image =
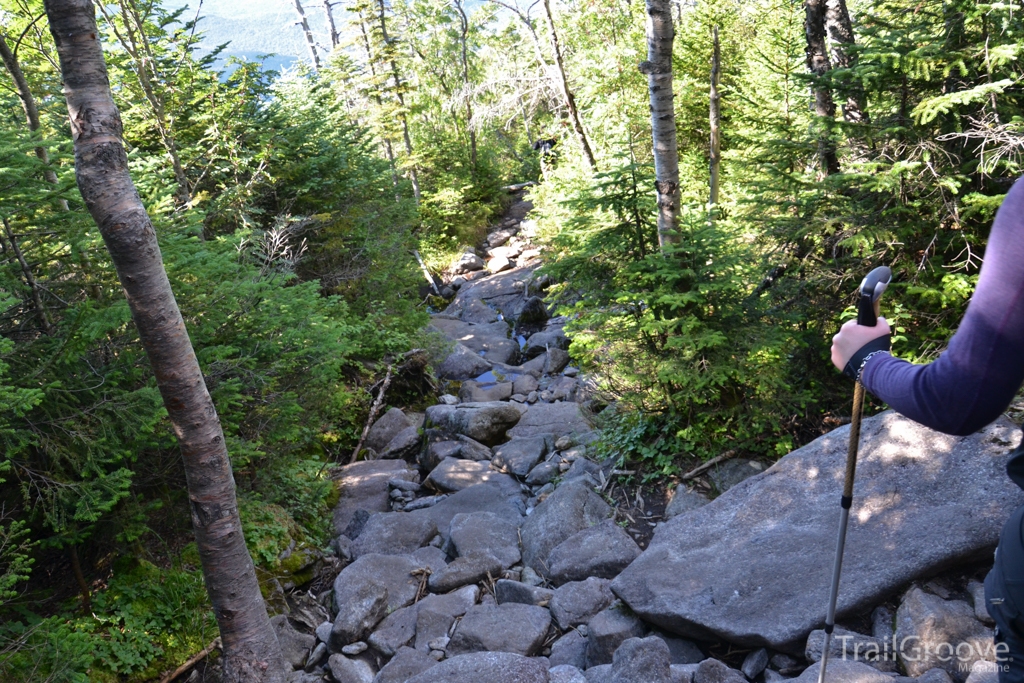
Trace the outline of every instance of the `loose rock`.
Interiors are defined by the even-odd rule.
[[[548,683],[548,674],[546,665],[541,661],[507,652],[478,652],[449,658],[431,669],[410,679],[405,683]]]
[[[613,654],[612,673],[615,683],[671,683],[671,675],[669,651],[664,641],[655,637],[631,638],[623,642]]]
[[[437,533],[437,527],[430,518],[417,517],[399,512],[378,513],[371,516],[359,536],[352,542],[350,549],[354,559],[370,553],[397,555],[409,554],[428,543]]]
[[[571,536],[551,550],[548,559],[548,576],[557,586],[570,581],[582,581],[589,577],[612,579],[642,553],[633,539],[620,527],[610,519],[591,527],[583,530]]]
[[[494,448],[494,455],[490,463],[497,468],[508,472],[519,477],[526,477],[530,472],[548,452],[547,440],[542,435],[523,438],[515,438]]]
[[[554,593],[549,589],[529,585],[516,581],[501,579],[495,584],[495,597],[498,604],[513,603],[541,606],[548,606]]]
[[[549,607],[556,624],[563,630],[583,624],[587,624],[592,617],[609,606],[615,600],[610,588],[610,581],[595,577],[591,577],[582,581],[568,582],[556,589],[552,595]]]
[[[449,656],[484,651],[510,653],[531,656],[538,655],[550,625],[550,613],[544,608],[513,603],[492,606],[480,605],[471,608],[462,619],[452,637],[447,650]]]
[[[437,662],[424,653],[410,647],[404,647],[399,649],[395,655],[380,671],[374,679],[372,683],[404,683],[409,679],[435,666]]]
[[[467,584],[472,584],[490,577],[498,577],[503,568],[501,561],[489,554],[475,554],[457,558],[440,571],[431,575],[428,581],[430,591],[438,593],[444,593]]]
[[[630,638],[639,638],[643,636],[646,630],[644,624],[623,605],[617,602],[592,618],[588,624],[588,637],[587,662],[588,668],[601,664],[607,664],[611,662],[615,651],[622,643]]]
[[[942,668],[956,681],[965,681],[975,661],[994,659],[991,630],[977,620],[973,608],[962,600],[945,600],[913,586],[905,596],[896,614],[896,643],[913,643],[900,649],[899,656],[908,675],[918,676],[933,668]]]
[[[453,518],[449,528],[449,537],[451,545],[458,557],[479,554],[489,554],[497,559],[503,568],[507,568],[519,562],[521,555],[519,548],[519,527],[492,512],[460,513]]]
[[[608,504],[582,481],[573,481],[559,487],[537,507],[524,523],[521,530],[523,560],[526,565],[538,569],[546,570],[549,552],[573,534],[596,524],[611,515],[612,511]]]

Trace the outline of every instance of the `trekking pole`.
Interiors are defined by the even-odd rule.
[[[841,501],[840,523],[825,625],[825,637],[818,683],[824,683],[832,635],[834,630],[838,590],[852,498],[859,442],[864,392],[862,383],[858,380],[855,385],[844,485]],[[891,270],[883,266],[873,270],[865,277],[860,286],[859,293],[857,325],[873,327],[877,324],[881,296],[891,280]]]

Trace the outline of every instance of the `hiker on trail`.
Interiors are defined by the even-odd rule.
[[[1024,179],[1013,186],[997,213],[988,242],[978,284],[960,326],[950,340],[947,350],[933,362],[919,366],[893,357],[889,351],[890,325],[881,317],[875,327],[858,326],[856,320],[848,321],[834,338],[830,356],[835,366],[863,384],[866,390],[902,414],[937,431],[958,435],[970,435],[1000,417],[1024,382]],[[984,582],[988,612],[996,622],[995,640],[1010,649],[1005,661],[1000,661],[999,683],[1024,683],[1024,505],[1012,513],[1001,534],[994,567]],[[1012,455],[1007,467],[1010,478],[1024,489],[1024,443]]]

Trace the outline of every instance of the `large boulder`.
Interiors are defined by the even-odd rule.
[[[459,513],[453,518],[449,528],[449,536],[451,547],[459,557],[477,554],[489,554],[496,558],[505,569],[519,562],[521,558],[519,547],[519,525],[499,516],[492,512]]]
[[[455,516],[461,513],[490,512],[517,526],[522,523],[523,516],[517,503],[517,497],[511,496],[497,484],[489,483],[481,483],[457,492],[431,507],[404,514],[428,517],[434,521],[442,537],[446,540],[450,525]]]
[[[547,571],[549,552],[577,532],[595,525],[612,515],[611,507],[582,480],[574,480],[559,487],[535,508],[523,524],[521,532],[523,561],[525,565],[540,571]]]
[[[425,481],[437,490],[450,492],[459,491],[483,483],[492,483],[510,493],[518,489],[520,485],[509,475],[493,470],[489,462],[484,461],[480,462],[476,461],[452,458],[446,458],[432,470]]]
[[[377,453],[383,452],[391,440],[403,430],[415,425],[399,408],[390,408],[386,413],[375,421],[368,432],[363,445]]]
[[[358,596],[368,592],[367,585],[382,585],[386,590],[386,614],[411,604],[417,596],[420,584],[420,577],[413,572],[422,572],[427,565],[411,555],[366,554],[342,570],[334,581],[334,607],[336,612],[343,613]]]
[[[477,402],[507,401],[511,397],[513,388],[512,382],[484,383],[471,380],[463,381],[459,391],[459,400],[464,403]]]
[[[550,625],[550,613],[543,607],[513,603],[498,605],[479,605],[470,609],[461,620],[447,647],[447,653],[452,656],[481,651],[510,652],[526,656],[539,655]]]
[[[620,527],[611,518],[596,525],[577,532],[552,549],[549,555],[547,565],[547,575],[556,586],[571,581],[582,581],[589,577],[612,579],[641,554],[641,550],[633,539]]]
[[[350,547],[353,559],[372,553],[395,555],[410,554],[430,541],[437,533],[437,527],[430,518],[416,517],[403,512],[391,512],[373,514],[366,523],[358,537],[353,541]]]
[[[786,456],[763,473],[741,482],[709,504],[660,525],[648,549],[613,581],[612,588],[641,618],[684,636],[708,640],[720,638],[742,646],[797,652],[809,632],[822,624],[828,595],[835,544],[837,504],[842,488],[849,434],[847,425]],[[955,563],[989,556],[1009,512],[1024,502],[1024,494],[1004,474],[1008,454],[1020,439],[1020,429],[1003,418],[974,435],[962,438],[939,434],[891,411],[863,421],[853,508],[850,519],[838,607],[840,617],[874,606],[914,579]]]
[[[388,481],[392,479],[418,480],[418,475],[414,470],[410,470],[405,462],[400,460],[372,460],[353,463],[342,467],[338,478],[340,493],[339,501],[333,512],[333,524],[336,535],[344,533],[359,509],[368,512],[385,512],[389,510],[389,490]]]
[[[515,438],[494,448],[494,455],[491,462],[496,468],[506,471],[519,477],[526,477],[534,466],[538,464],[548,451],[548,439],[542,435],[523,438]]]
[[[437,374],[440,379],[464,380],[476,377],[490,370],[493,365],[464,344],[456,344],[455,348],[437,368]]]
[[[478,402],[465,403],[453,406],[440,404],[427,408],[427,420],[429,425],[443,432],[465,435],[485,445],[492,446],[505,440],[505,433],[520,421],[521,413],[517,408],[508,403],[498,401],[494,402]]]
[[[431,325],[442,332],[448,338],[461,344],[484,357],[484,359],[492,363],[515,363],[519,356],[519,343],[509,337],[509,327],[507,323],[500,321],[484,324],[475,324],[447,318],[433,318]]]
[[[506,652],[477,652],[450,658],[422,673],[407,680],[407,683],[548,683],[547,665],[541,660]]]
[[[578,404],[573,402],[560,402],[558,403],[539,403],[531,405],[514,427],[508,431],[508,437],[513,438],[530,437],[545,434],[553,434],[557,437],[588,432],[592,429]]]

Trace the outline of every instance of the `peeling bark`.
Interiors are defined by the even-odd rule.
[[[850,17],[845,0],[826,0],[825,24],[831,46],[832,68],[853,68],[857,62],[857,57],[850,49],[855,45],[855,38]],[[863,89],[858,87],[846,88],[846,102],[842,106],[844,120],[853,123],[865,123],[869,121]]]
[[[657,227],[659,246],[663,249],[669,244],[678,242],[680,195],[677,138],[674,110],[672,59],[674,32],[670,0],[646,0],[648,60],[639,65],[640,71],[648,77],[658,213]]]
[[[284,683],[288,669],[266,611],[239,519],[233,477],[221,427],[164,268],[155,231],[130,177],[122,136],[121,118],[112,98],[91,0],[45,0],[45,8],[59,56],[74,145],[76,174],[81,194],[102,235],[116,269],[179,444],[185,468],[194,531],[208,591],[224,645],[224,682],[229,683]]]

